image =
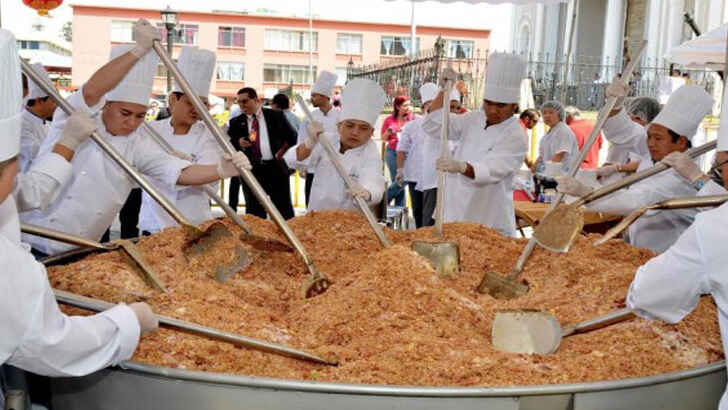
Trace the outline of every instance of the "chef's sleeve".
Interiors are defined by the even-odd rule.
[[[670,171],[664,171],[666,172],[655,176],[645,181],[637,183],[626,189],[623,189],[593,202],[587,205],[589,209],[601,212],[619,215],[626,215],[637,209],[647,206],[672,198],[684,195],[681,190],[674,189],[681,184],[687,183],[680,177]]]
[[[616,144],[621,145],[634,143],[637,138],[646,138],[646,132],[643,127],[631,120],[624,108],[619,111],[619,113],[607,119],[604,124],[602,130],[604,137],[612,144]]]
[[[140,327],[136,316],[128,306],[120,305],[99,314],[84,317],[64,315],[60,310],[46,279],[45,284],[32,317],[28,317],[29,327],[19,347],[10,357],[7,362],[12,365],[37,374],[54,377],[83,376],[130,359],[137,346],[140,335]]]
[[[72,165],[57,153],[49,152],[33,161],[30,169],[26,173],[18,174],[14,194],[17,204],[18,212],[24,212],[40,209],[44,209],[54,202],[66,185],[72,179],[73,173]]]
[[[699,215],[698,220],[685,231],[676,242],[664,253],[652,259],[639,268],[631,285],[627,297],[627,306],[640,316],[647,318],[657,318],[670,323],[677,323],[695,308],[702,293],[706,293],[710,288],[708,281],[708,275],[700,241],[702,228]]]
[[[133,165],[142,173],[158,181],[165,187],[171,189],[184,189],[189,187],[176,184],[182,171],[193,164],[191,162],[178,158],[163,151],[162,148],[148,138],[143,138],[138,145],[134,147],[135,151],[133,155]]]
[[[371,206],[380,203],[383,198],[386,185],[386,181],[382,172],[383,166],[380,154],[371,142],[367,154],[367,158],[363,162],[358,182],[372,195],[368,203]]]
[[[449,121],[448,140],[460,140],[465,132],[469,117],[474,114],[478,114],[478,112],[468,113],[470,114],[458,115],[449,113]],[[443,114],[441,109],[431,112],[426,115],[422,125],[423,129],[427,135],[433,138],[441,138],[440,133],[442,126],[442,120]]]
[[[414,124],[414,121],[411,121],[405,125],[400,134],[398,143],[396,151],[399,152],[409,153],[414,142],[413,137],[413,132],[415,128],[412,124]]]

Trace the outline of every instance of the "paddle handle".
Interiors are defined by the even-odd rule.
[[[567,327],[562,330],[562,337],[566,337],[573,334],[583,333],[601,328],[627,320],[632,318],[635,316],[632,310],[625,308],[599,317],[582,322],[576,325]]]
[[[251,234],[251,229],[237,213],[217,194],[213,188],[206,184],[199,186],[207,195],[210,198],[222,208],[226,215],[232,219],[246,234]],[[184,156],[185,154],[180,153],[173,148],[150,124],[145,121],[143,124],[144,129],[159,146],[169,154],[174,155],[179,155]]]
[[[179,224],[184,225],[197,230],[197,228],[183,216],[175,206],[170,202],[155,188],[111,145],[100,136],[96,131],[91,134],[91,139],[110,157],[138,184],[174,218]],[[45,92],[54,99],[57,104],[68,116],[74,112],[74,108],[64,99],[60,95],[56,89],[45,82],[28,63],[21,58],[22,71]]]
[[[628,186],[669,169],[669,166],[661,162],[659,162],[652,167],[624,178],[612,184],[605,186],[590,193],[576,201],[573,205],[578,206],[587,204]],[[717,139],[697,147],[689,149],[686,153],[689,157],[693,159],[710,151],[717,147]]]
[[[172,74],[180,87],[190,100],[203,121],[223,150],[230,155],[234,155],[236,151],[212,117],[207,109],[178,68],[167,52],[162,46],[160,40],[154,40],[153,49],[159,56],[165,66]],[[314,274],[318,272],[313,263],[312,259],[302,243],[296,236],[267,194],[250,170],[240,167],[236,167],[241,177],[270,216],[289,241],[304,260],[310,273]]]
[[[330,160],[334,165],[341,178],[342,178],[347,189],[352,189],[354,182],[339,159],[338,155],[325,135],[319,137],[319,143],[323,146]],[[393,245],[386,236],[377,221],[368,205],[364,199],[359,197],[353,197],[354,201],[366,218],[383,247],[390,247]],[[315,121],[306,103],[299,93],[296,98],[296,100],[310,122]]]
[[[449,122],[450,115],[449,106],[450,95],[452,91],[453,83],[448,80],[445,85],[442,104],[442,120],[440,138],[440,157],[444,157],[448,155],[448,144]],[[447,175],[444,171],[438,171],[438,183],[436,197],[435,222],[434,230],[436,235],[440,237],[444,237],[443,226],[444,222],[445,194]]]
[[[161,325],[186,331],[195,334],[204,336],[238,345],[278,354],[299,359],[307,360],[323,364],[332,365],[337,365],[337,362],[331,362],[317,356],[286,346],[271,343],[199,325],[173,318],[161,315],[155,315]],[[98,312],[114,308],[114,304],[101,300],[87,297],[60,290],[53,289],[57,301],[72,306]]]
[[[25,223],[21,223],[21,232],[62,242],[73,245],[98,249],[103,250],[107,250],[107,248],[100,243],[67,233],[35,225]]]

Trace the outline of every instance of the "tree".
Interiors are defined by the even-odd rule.
[[[69,21],[62,26],[61,32],[62,30],[62,35],[65,40],[69,42],[72,42],[72,23],[73,22]]]

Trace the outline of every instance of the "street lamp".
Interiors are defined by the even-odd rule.
[[[178,21],[178,13],[172,10],[168,4],[165,10],[161,11],[161,19],[165,25],[167,36],[167,51],[170,56],[173,56],[173,51],[174,31]],[[167,95],[171,94],[172,88],[172,77],[170,71],[166,69],[167,73]]]
[[[350,56],[350,59],[348,63],[347,64],[347,82],[349,81],[354,73],[353,74],[354,68],[354,62],[352,56]]]

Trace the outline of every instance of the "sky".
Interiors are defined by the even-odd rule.
[[[168,5],[177,10],[211,11],[216,10],[255,12],[259,9],[272,9],[284,15],[308,16],[308,0],[248,0],[242,1],[220,0],[141,0],[67,0],[57,9],[51,12],[52,18],[41,18],[36,15],[35,11],[23,5],[21,0],[0,0],[0,11],[2,18],[2,27],[12,31],[18,35],[29,30],[30,26],[41,20],[50,33],[60,33],[63,23],[72,19],[72,10],[69,4],[92,5],[121,5],[125,7],[155,8],[164,9]],[[511,28],[512,6],[508,4],[497,5],[457,3],[444,4],[436,1],[426,1],[415,4],[415,20],[417,24],[451,27],[459,27],[491,30],[491,49],[503,50],[511,47]],[[311,6],[314,18],[319,18],[387,23],[411,24],[412,8],[410,0],[311,0]]]

